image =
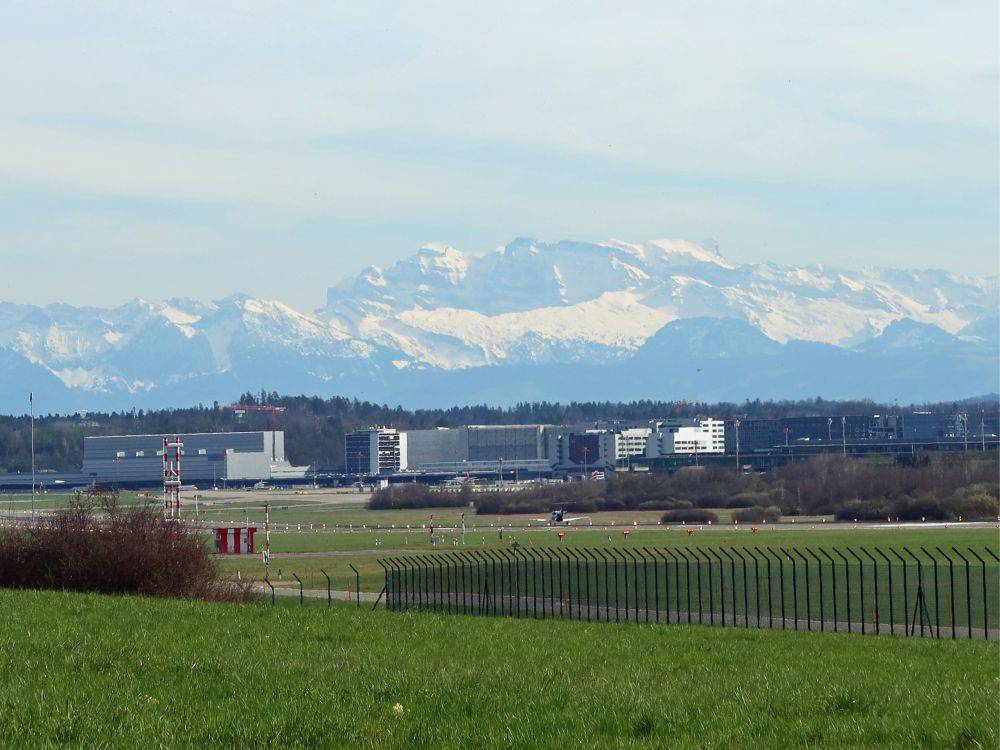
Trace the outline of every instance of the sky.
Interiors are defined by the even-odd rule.
[[[236,293],[281,300],[304,312],[323,305],[326,288],[372,264],[388,266],[432,241],[480,254],[518,238],[592,240],[712,239],[730,261],[920,268],[935,267],[972,275],[997,274],[1000,243],[1000,21],[997,2],[639,2],[378,3],[336,2],[90,3],[0,0],[0,302],[114,306],[136,297],[217,299]]]

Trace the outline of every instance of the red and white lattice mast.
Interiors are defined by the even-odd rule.
[[[178,436],[172,438],[163,437],[163,469],[164,491],[164,518],[171,519],[180,519],[181,459],[183,444]]]

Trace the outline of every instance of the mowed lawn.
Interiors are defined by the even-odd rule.
[[[622,624],[513,620],[334,608],[329,610],[0,590],[0,747],[387,747],[391,748],[756,747],[997,747],[1000,646],[992,643]]]

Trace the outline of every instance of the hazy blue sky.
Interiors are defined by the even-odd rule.
[[[797,2],[504,3],[258,3],[59,3],[0,1],[0,301],[114,305],[136,296],[217,298],[240,291],[310,309],[322,304],[326,287],[372,263],[388,265],[432,240],[480,253],[519,236],[583,239],[715,238],[731,260],[945,268],[975,274],[998,273],[998,212],[998,11],[996,2]]]

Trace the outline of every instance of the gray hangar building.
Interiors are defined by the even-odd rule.
[[[305,476],[308,467],[293,467],[285,460],[284,431],[242,432],[178,434],[183,446],[181,457],[181,479],[184,484],[298,479]],[[96,482],[146,486],[161,484],[163,477],[163,440],[175,435],[143,435],[97,436],[84,438],[83,475]]]

